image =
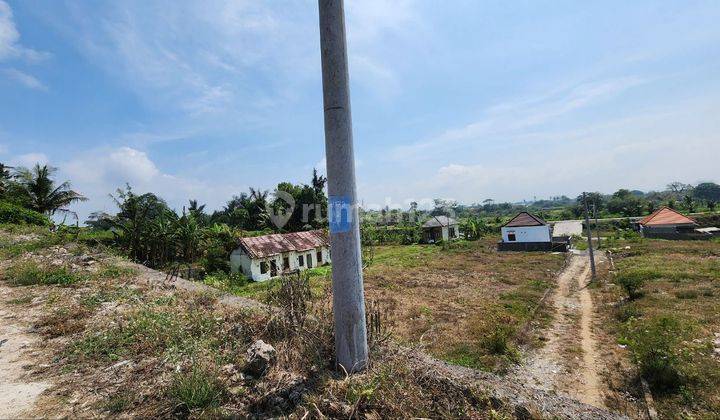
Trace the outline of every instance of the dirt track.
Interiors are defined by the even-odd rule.
[[[0,418],[18,418],[33,408],[36,400],[51,384],[44,382],[37,382],[28,378],[27,369],[35,366],[35,361],[30,352],[31,345],[37,340],[37,336],[26,333],[27,327],[7,308],[8,288],[3,285],[0,289],[0,391]]]
[[[594,313],[593,303],[589,292],[586,288],[589,278],[589,261],[587,256],[573,255],[567,267],[558,277],[558,284],[552,298],[555,314],[553,324],[547,332],[545,346],[531,354],[523,363],[510,374],[510,379],[549,391],[555,391],[594,406],[604,408],[604,392],[600,374],[601,370],[596,341],[592,328]]]

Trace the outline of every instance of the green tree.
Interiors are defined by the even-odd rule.
[[[58,212],[67,213],[75,215],[76,214],[65,207],[80,201],[85,201],[88,199],[77,192],[72,190],[70,182],[66,181],[56,185],[53,175],[57,170],[57,168],[45,165],[36,164],[32,169],[22,168],[17,169],[16,178],[25,196],[29,208],[43,214],[52,215]]]
[[[709,202],[720,202],[720,185],[712,182],[705,182],[697,185],[693,190],[693,194],[695,198]]]

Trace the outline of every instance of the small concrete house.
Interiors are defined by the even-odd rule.
[[[685,236],[694,235],[698,225],[696,221],[668,207],[664,207],[641,219],[638,223],[641,234],[645,237],[653,238],[672,239],[684,239]]]
[[[455,219],[445,216],[439,215],[441,216],[434,216],[427,221],[422,226],[424,242],[431,243],[442,241],[447,241],[459,238],[459,227],[458,223]]]
[[[532,251],[551,250],[553,247],[551,226],[541,218],[528,212],[521,212],[501,227],[502,240],[499,244],[499,250],[515,250]]]
[[[240,239],[239,247],[231,253],[230,258],[231,272],[236,273],[241,273],[255,281],[264,281],[285,274],[325,265],[330,263],[330,250],[327,234],[321,230],[267,235]]]

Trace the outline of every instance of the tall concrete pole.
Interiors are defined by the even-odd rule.
[[[333,266],[332,273],[334,318],[335,324],[335,346],[337,363],[348,372],[355,372],[366,368],[368,360],[368,351],[362,269],[361,247],[358,216],[349,85],[349,78],[343,0],[319,0],[319,15],[321,50],[327,177],[328,182],[330,238]]]
[[[585,211],[585,222],[587,227],[588,247],[591,269],[592,279],[594,280],[596,276],[596,270],[594,258],[594,254],[592,244],[592,238],[590,225],[588,204],[585,191],[583,193],[583,199]]]

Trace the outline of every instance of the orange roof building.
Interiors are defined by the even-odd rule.
[[[645,227],[662,226],[666,227],[669,226],[694,226],[698,223],[693,219],[688,217],[668,207],[663,207],[639,221],[640,225]]]

